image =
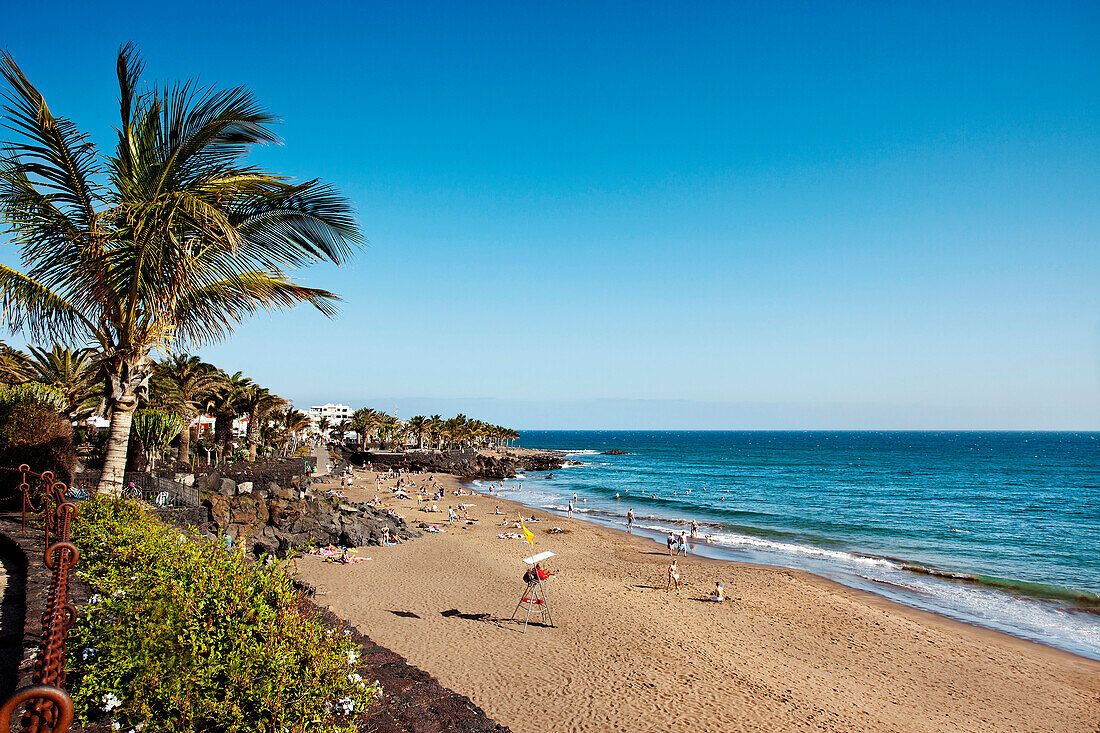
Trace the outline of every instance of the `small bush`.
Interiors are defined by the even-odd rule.
[[[158,733],[259,731],[301,733],[324,730],[353,730],[351,719],[370,705],[378,691],[359,676],[357,647],[340,634],[326,628],[304,608],[283,566],[247,563],[242,556],[215,543],[195,541],[159,521],[131,501],[100,498],[81,504],[72,534],[81,551],[80,575],[89,583],[94,594],[70,637],[69,660],[75,668],[73,695],[81,722],[111,722],[116,729]]]
[[[57,412],[57,404],[60,398],[52,388],[35,383],[27,383],[10,387],[0,387],[0,465],[14,467],[25,463],[35,472],[53,471],[56,480],[69,483],[75,460],[71,423]],[[13,472],[0,472],[0,493],[17,504],[20,498],[15,492],[21,478],[20,474]]]

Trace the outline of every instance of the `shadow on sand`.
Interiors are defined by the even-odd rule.
[[[389,610],[390,613],[396,616],[407,618],[415,618],[420,619],[421,617],[417,614],[413,612],[409,611]]]

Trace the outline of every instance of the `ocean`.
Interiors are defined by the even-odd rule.
[[[627,509],[634,508],[636,531],[662,541],[670,529],[679,532],[695,519],[705,540],[696,542],[692,552],[719,558],[797,568],[925,610],[1100,660],[1100,433],[1002,432],[911,432],[523,431],[521,446],[567,451],[572,465],[553,473],[531,472],[504,483],[507,498],[560,514],[574,493],[579,497],[576,516],[624,529]],[[627,455],[605,455],[615,449]]]

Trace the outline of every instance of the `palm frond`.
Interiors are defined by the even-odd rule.
[[[175,320],[178,325],[176,337],[187,343],[200,345],[222,338],[237,323],[261,310],[271,311],[308,302],[328,317],[334,316],[337,312],[336,304],[341,299],[329,291],[297,285],[278,273],[253,271],[239,274],[212,282],[180,299],[175,312]]]
[[[102,170],[93,145],[67,118],[52,115],[42,95],[29,81],[11,56],[4,52],[0,56],[0,73],[7,79],[10,91],[5,94],[6,128],[22,136],[24,140],[17,148],[21,166],[31,177],[41,179],[70,217],[85,229],[93,229],[96,216],[96,206],[101,200],[100,192],[94,182],[94,176]]]
[[[99,330],[78,310],[63,298],[33,279],[5,265],[0,265],[0,308],[4,320],[9,330],[18,331],[25,328],[33,341],[80,341],[85,333],[98,334]]]
[[[251,256],[265,256],[284,267],[300,267],[315,259],[340,264],[351,255],[353,246],[363,242],[351,203],[328,185],[316,180],[296,185],[273,181],[267,190],[240,203],[232,216],[246,244],[245,251]]]
[[[120,107],[121,126],[118,132],[118,145],[116,149],[117,165],[128,174],[131,170],[136,151],[133,146],[132,127],[133,112],[137,98],[137,88],[144,65],[133,43],[128,43],[120,48],[116,65],[120,93],[119,97]]]

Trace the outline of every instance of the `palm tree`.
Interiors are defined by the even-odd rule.
[[[428,426],[428,421],[426,417],[418,415],[411,418],[408,422],[408,429],[411,435],[416,438],[417,448],[419,451],[423,446],[423,438]]]
[[[377,428],[380,446],[383,450],[389,444],[396,440],[399,434],[400,426],[400,421],[394,416],[389,415],[385,413],[379,413],[378,428]]]
[[[185,421],[185,426],[179,434],[178,461],[185,463],[189,461],[191,438],[191,430],[190,426],[196,415],[202,411],[208,402],[224,384],[224,374],[212,365],[201,361],[199,357],[182,353],[172,355],[158,365],[154,379],[157,393],[166,393],[171,396],[172,411]]]
[[[332,433],[336,442],[342,447],[344,444],[344,436],[350,423],[350,420],[345,418],[340,418],[335,421],[332,427]]]
[[[10,385],[22,383],[27,380],[26,363],[26,355],[22,352],[9,346],[0,340],[0,384]]]
[[[287,405],[287,401],[264,388],[251,384],[242,391],[239,403],[239,408],[248,418],[247,437],[249,462],[255,462],[260,441],[261,429],[268,421],[271,414]]]
[[[89,416],[97,409],[101,390],[97,389],[99,373],[98,352],[91,348],[72,349],[55,344],[49,351],[28,345],[30,354],[24,358],[23,366],[28,380],[42,383],[55,388],[64,396],[65,405],[61,412],[70,422]]]
[[[274,120],[244,87],[223,91],[196,88],[191,82],[138,91],[143,66],[133,46],[121,47],[117,61],[121,117],[115,154],[105,157],[69,119],[55,115],[9,54],[0,55],[0,71],[8,83],[6,125],[13,135],[0,158],[0,214],[20,252],[24,272],[0,265],[0,293],[8,328],[25,331],[31,342],[94,343],[101,352],[111,427],[99,490],[120,493],[133,411],[146,395],[154,366],[150,351],[210,343],[226,337],[243,319],[257,312],[308,303],[331,316],[338,298],[333,293],[293,283],[284,272],[320,259],[341,263],[361,239],[350,205],[330,187],[315,180],[299,184],[243,163],[243,156],[256,145],[277,141],[270,128]]]
[[[291,439],[291,434],[287,431],[279,424],[269,422],[261,427],[259,441],[262,446],[277,445],[282,450]]]
[[[287,434],[290,442],[297,448],[298,438],[310,428],[311,422],[308,415],[291,407],[288,407],[280,413],[277,419],[280,426]]]
[[[241,414],[243,397],[252,384],[251,379],[238,372],[227,376],[223,371],[218,389],[207,401],[207,412],[215,417],[214,433],[215,449],[220,456],[229,456],[233,435],[233,422]]]
[[[318,422],[318,428],[320,432],[323,441],[326,438],[328,431],[331,426],[331,422],[327,416],[322,416]]]
[[[427,427],[429,439],[436,448],[441,449],[442,428],[443,422],[441,415],[437,414],[433,414],[428,420]]]
[[[360,450],[365,450],[369,437],[373,432],[377,425],[379,414],[373,408],[360,408],[353,413],[351,420],[353,426],[359,438],[359,446]]]

